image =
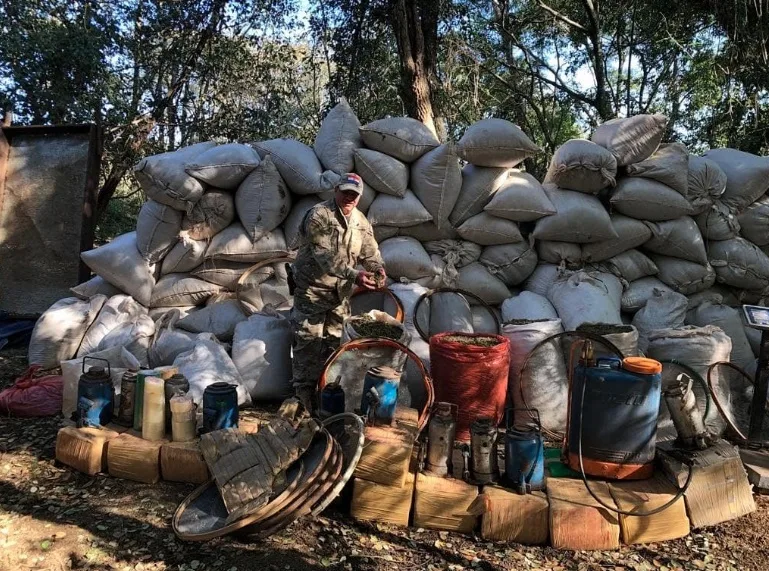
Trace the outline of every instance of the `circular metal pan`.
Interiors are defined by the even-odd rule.
[[[297,490],[318,478],[333,452],[335,443],[327,431],[321,430],[308,449],[300,458],[286,470],[286,486],[281,492],[275,491],[269,502],[254,512],[233,523],[226,524],[228,514],[215,482],[210,481],[194,490],[178,507],[171,522],[175,533],[180,539],[188,541],[206,541],[232,532],[270,517],[292,501]]]
[[[342,413],[323,420],[323,425],[340,446],[343,456],[343,469],[340,477],[328,493],[312,510],[311,514],[314,518],[321,513],[336,499],[352,476],[361,456],[365,441],[364,430],[364,423],[360,417],[352,413]]]
[[[249,541],[261,540],[287,527],[301,517],[310,513],[312,506],[322,494],[332,487],[341,473],[343,462],[343,457],[339,446],[335,443],[333,452],[320,477],[303,489],[297,490],[293,501],[284,509],[270,518],[242,529],[236,535],[240,540]]]

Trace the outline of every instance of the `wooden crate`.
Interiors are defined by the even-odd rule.
[[[684,452],[692,463],[694,471],[691,483],[685,495],[685,502],[692,528],[696,529],[725,522],[753,512],[756,508],[747,475],[736,447],[723,440],[720,440],[704,451],[688,451]],[[672,443],[659,443],[658,453],[664,472],[677,486],[682,487],[686,481],[688,469],[675,455],[671,454]]]
[[[750,482],[758,493],[765,494],[769,492],[769,451],[765,450],[754,450],[741,448],[739,452]]]
[[[550,534],[552,546],[558,549],[583,550],[594,550],[617,549],[620,544],[620,526],[616,514],[600,506],[587,491],[582,481],[562,478],[547,478],[547,493],[550,504]],[[602,501],[611,507],[615,505],[607,483],[600,481],[590,481],[591,488]]]
[[[482,493],[476,502],[478,512],[482,514],[481,535],[485,540],[513,542],[531,545],[541,545],[547,542],[549,531],[549,502],[545,493],[538,491],[529,494],[521,495],[512,491],[496,486],[485,486]]]
[[[358,520],[392,524],[406,527],[409,523],[409,519],[414,489],[415,477],[413,473],[407,473],[405,484],[401,487],[391,486],[356,478],[353,482],[353,493],[350,511],[351,516]]]
[[[691,531],[683,496],[672,505],[659,513],[649,516],[637,516],[619,515],[623,543],[630,544],[651,543],[685,537]],[[662,474],[658,474],[653,478],[648,480],[615,482],[609,484],[610,491],[618,507],[624,511],[648,512],[669,502],[675,497],[677,490]]]
[[[365,440],[363,452],[354,472],[355,478],[390,486],[401,487],[406,484],[415,438],[415,433],[395,427],[366,427],[364,432]]]
[[[100,428],[65,426],[58,431],[56,442],[56,460],[81,472],[92,476],[96,474],[107,470],[107,453],[108,443],[120,435],[114,431]]]
[[[457,531],[464,533],[469,533],[473,531],[477,522],[477,516],[470,514],[468,510],[478,496],[478,488],[461,480],[452,479],[422,474],[417,474],[416,479],[414,502],[414,526],[429,529]]]
[[[161,475],[164,480],[199,484],[208,481],[210,477],[209,471],[200,450],[199,441],[192,442],[168,442],[161,447],[160,456]]]
[[[115,477],[153,484],[158,482],[160,478],[160,448],[168,441],[147,441],[136,437],[128,433],[124,433],[110,441],[107,452],[107,457],[109,474]]]

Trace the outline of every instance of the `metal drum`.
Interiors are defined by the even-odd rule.
[[[507,411],[505,443],[505,479],[508,485],[517,489],[522,494],[545,488],[544,473],[544,443],[541,432],[541,424],[539,414],[536,409],[511,409]],[[526,420],[515,419],[515,411],[519,411]]]
[[[586,366],[582,361],[575,369],[571,386],[567,450],[567,463],[573,470],[580,471],[580,455],[585,474],[608,479],[643,479],[653,476],[658,411],[661,397],[661,376],[662,366],[658,361],[637,357],[630,357],[621,361],[615,358],[598,358],[594,366]]]
[[[473,481],[478,484],[484,484],[495,482],[498,478],[497,438],[498,434],[495,422],[490,418],[479,418],[472,423],[470,429],[471,436],[470,451],[470,475]]]
[[[137,382],[137,372],[128,370],[123,376],[121,380],[121,397],[117,415],[115,422],[121,425],[130,427],[133,425],[134,415],[135,398]]]
[[[209,432],[222,429],[237,427],[239,419],[237,391],[235,385],[223,382],[218,382],[206,387],[203,396],[203,432]]]
[[[440,402],[435,404],[428,427],[427,457],[425,464],[425,471],[438,476],[447,476],[451,471],[452,457],[455,439],[457,420],[457,406],[451,403]]]

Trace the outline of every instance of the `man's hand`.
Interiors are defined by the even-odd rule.
[[[376,283],[373,273],[362,270],[358,272],[355,284],[365,289],[371,290],[376,289]]]

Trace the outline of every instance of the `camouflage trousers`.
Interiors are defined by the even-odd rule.
[[[326,360],[340,344],[343,320],[350,315],[350,304],[346,298],[339,306],[328,309],[300,297],[296,295],[290,317],[293,331],[293,384],[295,389],[308,388],[315,391]]]

